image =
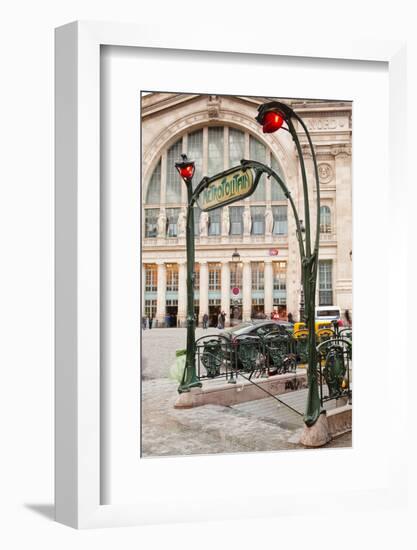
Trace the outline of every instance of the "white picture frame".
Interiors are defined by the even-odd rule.
[[[389,78],[389,115],[390,123],[389,146],[391,186],[404,176],[405,137],[403,131],[405,116],[405,44],[400,42],[374,41],[328,43],[308,40],[287,41],[286,36],[270,38],[255,30],[257,40],[246,41],[227,34],[217,36],[215,45],[209,33],[182,34],[168,28],[156,30],[149,27],[108,23],[75,22],[56,29],[56,504],[56,520],[77,528],[131,525],[161,521],[160,503],[152,503],[150,494],[148,509],[132,504],[101,504],[101,445],[100,354],[100,292],[100,49],[102,45],[216,52],[243,53],[301,58],[324,58],[338,60],[380,61],[388,64]],[[365,489],[356,495],[339,495],[350,501],[352,507],[367,506],[371,502],[401,502],[405,497],[406,478],[399,472],[389,470],[384,491]],[[166,500],[163,518],[169,521],[198,519],[198,514],[187,518],[175,504],[175,494]],[[268,514],[279,514],[295,506],[299,494],[287,495],[285,506],[270,507]],[[402,458],[404,434],[400,433],[392,460]],[[214,513],[216,502],[204,514],[210,519],[222,519]],[[314,494],[303,496],[303,506],[308,507],[316,498]],[[237,508],[229,517],[239,517],[243,509]],[[399,383],[400,391],[405,392],[405,376]],[[401,212],[396,212],[397,220],[401,225]]]

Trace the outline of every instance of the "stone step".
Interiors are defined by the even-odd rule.
[[[303,425],[303,416],[305,411],[308,389],[303,389],[296,391],[287,393],[279,396],[281,403],[271,397],[267,397],[258,400],[238,404],[231,406],[233,410],[243,415],[250,417],[256,417],[268,422],[272,422],[281,426],[290,428]],[[325,410],[332,410],[337,406],[334,400],[324,404]],[[292,408],[287,407],[286,404]]]

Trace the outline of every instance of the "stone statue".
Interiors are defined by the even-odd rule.
[[[158,237],[163,238],[165,238],[167,229],[166,226],[167,218],[166,220],[165,210],[163,209],[162,208],[158,217],[157,224],[158,233]]]
[[[268,206],[266,209],[265,216],[265,233],[267,234],[271,234],[273,229],[273,215],[271,207]]]
[[[243,221],[244,233],[248,235],[249,233],[250,235],[252,225],[252,221],[249,207],[245,207],[243,214]]]
[[[230,223],[229,212],[228,208],[223,208],[222,217],[222,227],[221,234],[224,236],[228,236],[230,232]]]
[[[178,223],[178,237],[184,237],[186,232],[186,215],[183,209],[179,213],[177,225]]]
[[[207,212],[203,211],[200,216],[200,221],[199,225],[200,231],[200,236],[204,236],[207,237],[208,233],[208,223],[209,217]]]

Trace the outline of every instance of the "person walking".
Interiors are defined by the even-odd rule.
[[[209,318],[207,313],[206,312],[203,316],[203,329],[207,329],[208,327],[208,322]]]
[[[352,323],[349,310],[347,308],[344,313],[345,318],[347,323],[347,326],[350,327],[352,326]]]

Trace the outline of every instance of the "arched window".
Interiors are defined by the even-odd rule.
[[[203,130],[199,130],[192,133],[188,134],[188,141],[187,154],[190,159],[194,161],[195,165],[195,170],[193,180],[193,188],[196,187],[203,177]]]
[[[321,206],[320,209],[320,233],[331,233],[331,212],[330,207],[326,206]]]
[[[185,153],[195,164],[193,183],[194,188],[199,184],[204,176],[210,176],[229,168],[238,166],[242,158],[248,158],[270,165],[284,179],[283,172],[274,152],[248,131],[226,126],[208,126],[189,132],[186,136],[182,136],[173,144],[162,152],[148,183],[144,204],[145,233],[147,238],[156,238],[158,233],[158,219],[162,208],[168,212],[166,236],[175,237],[177,232],[176,224],[180,207],[186,207],[184,183],[179,176],[174,164],[181,159],[181,154]],[[255,192],[250,198],[252,205],[252,234],[261,235],[265,233],[265,209],[267,200],[271,202],[274,219],[273,234],[283,235],[287,234],[286,222],[287,200],[279,185],[273,178],[268,179],[264,173]],[[231,235],[243,235],[242,203],[237,202],[229,211]],[[208,233],[209,237],[221,235],[221,210],[210,213]],[[195,236],[199,236],[199,212],[198,203],[195,208]],[[162,175],[162,165],[165,171]]]
[[[178,175],[177,169],[175,167],[175,163],[179,161],[182,151],[182,140],[180,139],[168,150],[167,159],[166,189],[166,203],[181,203],[181,181]]]
[[[285,195],[280,185],[275,179],[271,177],[270,179],[271,183],[271,201],[282,201],[286,200]],[[280,166],[274,156],[272,156],[271,161],[271,167],[281,178],[285,182],[281,167]]]
[[[229,167],[238,166],[245,155],[245,134],[241,131],[234,128],[229,128]]]
[[[208,132],[208,176],[212,176],[224,170],[224,131],[223,127],[209,127]]]
[[[161,161],[159,161],[153,173],[148,186],[146,198],[146,204],[158,204],[158,206],[160,202],[161,184]]]
[[[250,136],[250,142],[249,140],[250,150],[250,159],[253,160],[264,163],[266,163],[266,147],[258,140],[252,136]],[[256,190],[251,196],[251,201],[265,201],[266,199],[265,186],[266,176],[267,175],[263,174],[259,182]]]

